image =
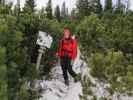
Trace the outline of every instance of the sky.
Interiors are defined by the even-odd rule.
[[[61,7],[62,3],[65,1],[66,3],[66,7],[68,7],[69,11],[69,12],[74,8],[76,7],[76,2],[77,0],[52,0],[52,4],[53,8],[55,8],[57,4]],[[46,7],[48,0],[36,0],[36,4],[38,9],[43,8],[41,7]],[[130,7],[133,11],[133,0],[130,0]],[[24,6],[25,0],[20,0],[22,8]],[[14,5],[16,4],[17,0],[6,0],[9,1],[7,2],[12,1]],[[106,0],[101,0],[101,1],[104,6],[104,1]],[[113,0],[114,4],[116,3],[116,0]],[[122,0],[125,1],[127,0]]]
[[[64,1],[66,2],[66,7],[70,8],[69,9],[69,13],[72,9],[73,8],[75,8],[76,0],[52,0],[52,4],[53,8],[55,8],[57,4],[61,7]],[[42,7],[46,7],[48,0],[36,0],[36,2],[37,8],[41,9]],[[7,0],[9,3],[10,1],[13,2],[14,6],[16,4],[17,0]],[[25,0],[20,0],[21,4],[21,7],[23,7],[25,2]]]

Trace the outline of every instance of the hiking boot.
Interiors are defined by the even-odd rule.
[[[67,80],[65,80],[65,85],[68,86],[69,86],[69,81]]]

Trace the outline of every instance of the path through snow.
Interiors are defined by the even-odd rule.
[[[82,86],[80,82],[74,83],[72,77],[70,77],[70,86],[68,87],[64,85],[64,80],[62,75],[62,71],[60,66],[59,64],[53,68],[51,72],[51,74],[52,80],[41,80],[39,83],[41,87],[43,90],[42,97],[38,100],[80,100],[80,95],[82,95]],[[87,76],[92,84],[94,85],[89,87],[93,93],[93,95],[97,97],[97,100],[100,100],[101,97],[107,97],[109,99],[108,97],[110,97],[110,100],[133,100],[133,97],[129,97],[129,96],[117,93],[115,93],[111,96],[107,88],[111,86],[110,85],[106,83],[98,81],[98,80],[91,76],[90,72],[90,68],[88,68],[86,64],[80,58],[80,53],[79,53],[77,58],[74,64],[73,68],[76,73],[81,73],[81,78],[83,79],[84,76]],[[88,100],[92,100],[92,96],[88,96]]]
[[[80,82],[75,83],[70,75],[70,86],[68,87],[64,85],[64,80],[62,75],[62,71],[60,65],[58,64],[51,72],[52,80],[49,81],[45,80],[41,81],[40,83],[42,88],[44,89],[42,94],[42,98],[38,99],[41,100],[80,100],[79,94],[80,95],[82,95],[82,86]],[[76,73],[80,73],[81,72],[81,68],[83,63],[83,61],[79,59],[79,54],[74,64],[73,68]]]

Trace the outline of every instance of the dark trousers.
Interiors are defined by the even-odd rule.
[[[63,76],[65,81],[68,80],[68,71],[72,77],[75,78],[76,77],[76,73],[73,71],[71,63],[71,59],[67,56],[63,57],[61,59],[61,65],[63,73]]]

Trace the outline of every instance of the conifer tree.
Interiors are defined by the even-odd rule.
[[[102,12],[102,5],[100,1],[102,0],[90,0],[89,3],[90,13],[94,13],[98,15],[100,15]]]
[[[61,12],[61,16],[62,18],[66,18],[68,14],[68,9],[66,8],[66,4],[67,3],[63,2]]]
[[[112,0],[105,0],[105,11],[112,11],[113,7],[112,6]]]
[[[61,20],[60,9],[59,5],[57,5],[55,11],[55,15],[56,19],[60,22]]]
[[[17,15],[21,14],[20,13],[21,8],[20,7],[20,0],[17,0],[16,11],[17,9]]]
[[[122,0],[118,0],[117,3],[116,7],[116,11],[114,12],[119,13],[124,13],[126,9],[124,8],[126,7],[122,2]]]
[[[30,13],[30,14],[35,12],[35,7],[36,5],[34,0],[26,0],[26,2],[24,8],[24,12],[29,13]]]
[[[77,6],[78,15],[79,17],[86,16],[90,15],[90,11],[89,2],[88,0],[78,0],[77,3],[76,7]]]
[[[96,10],[96,14],[100,15],[101,14],[103,10],[102,5],[100,1],[101,0],[96,0],[96,8],[95,6]]]
[[[126,5],[126,12],[129,10],[130,6],[130,0],[127,0]]]
[[[52,19],[53,15],[52,14],[52,2],[53,1],[49,0],[47,4],[46,10],[46,14],[47,18]]]
[[[5,0],[0,0],[0,4],[5,5]]]

